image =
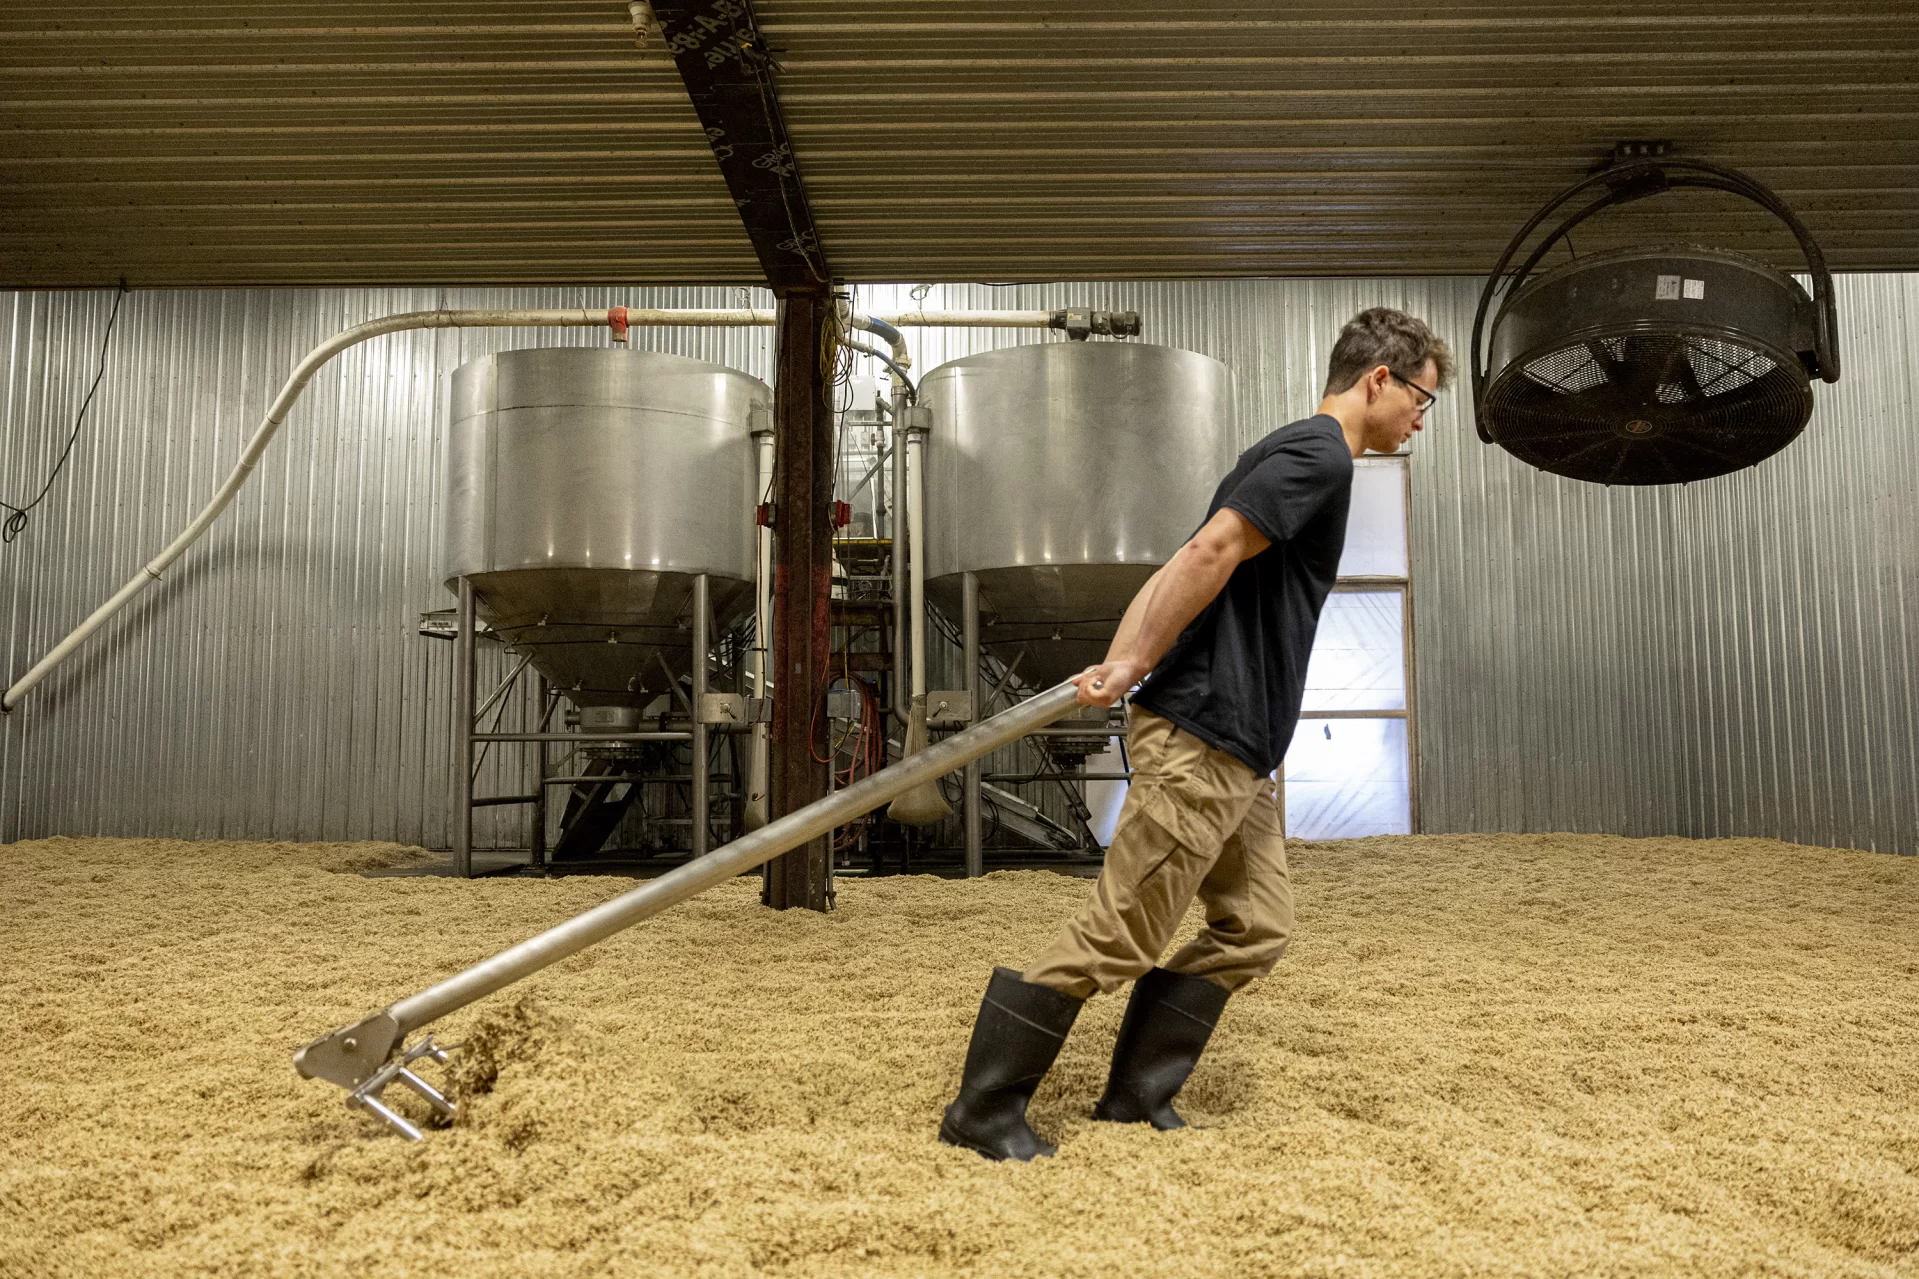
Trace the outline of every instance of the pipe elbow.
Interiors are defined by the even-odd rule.
[[[861,313],[853,315],[853,327],[873,333],[894,346],[903,343],[903,335],[900,330],[886,321],[874,316]]]
[[[870,315],[856,313],[852,319],[853,327],[872,333],[888,343],[891,348],[894,361],[903,369],[911,367],[902,332],[887,321]]]

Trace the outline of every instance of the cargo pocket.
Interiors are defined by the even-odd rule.
[[[1169,825],[1153,814],[1170,810],[1154,798],[1159,788],[1150,782],[1135,785],[1120,816],[1106,860],[1107,867],[1117,880],[1138,887],[1152,879],[1184,843]]]
[[[1141,811],[1189,849],[1214,853],[1238,827],[1259,792],[1259,779],[1241,762],[1183,732],[1160,752],[1150,776],[1134,785]]]

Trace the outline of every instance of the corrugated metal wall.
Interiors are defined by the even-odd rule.
[[[11,714],[0,739],[0,839],[56,832],[307,839],[372,838],[444,846],[450,645],[416,635],[419,613],[451,603],[437,579],[438,497],[448,378],[457,365],[495,349],[606,341],[599,330],[411,332],[377,339],[346,352],[316,378],[240,497],[199,546]],[[325,336],[375,315],[441,306],[607,306],[605,290],[136,292],[125,300],[103,382],[68,468],[21,537],[0,551],[7,671],[17,674],[135,572],[211,497],[294,363]],[[92,374],[112,294],[23,293],[0,296],[0,495],[17,502],[37,489],[65,438]],[[769,330],[634,330],[636,343],[767,373]],[[635,305],[737,306],[744,289],[623,292]],[[490,687],[498,652],[483,645],[482,687]],[[482,812],[480,839],[511,816]]]
[[[1919,688],[1914,682],[1919,607],[1919,431],[1914,431],[1919,369],[1912,356],[1919,317],[1919,276],[1845,276],[1839,282],[1846,376],[1836,387],[1818,386],[1816,415],[1801,440],[1758,467],[1692,487],[1600,489],[1533,471],[1474,441],[1463,424],[1424,443],[1415,465],[1414,547],[1420,678],[1422,799],[1428,829],[1609,830],[1635,835],[1756,836],[1919,853]],[[1469,316],[1455,292],[1451,331],[1464,335]]]
[[[1427,830],[1613,830],[1630,834],[1755,835],[1919,853],[1919,696],[1912,679],[1919,620],[1919,431],[1913,430],[1919,275],[1842,278],[1847,370],[1798,444],[1751,471],[1683,489],[1600,489],[1532,471],[1473,438],[1457,388],[1415,444],[1413,526],[1422,811]],[[462,361],[504,346],[605,340],[594,333],[420,333],[377,340],[318,377],[246,495],[180,568],[29,699],[0,736],[0,838],[59,832],[444,842],[446,646],[414,636],[417,613],[448,602],[434,575],[435,492],[447,375]],[[127,299],[101,391],[67,472],[21,539],[0,551],[8,671],[18,672],[140,565],[210,494],[288,368],[314,341],[368,315],[436,305],[711,305],[737,302],[735,289],[140,293]],[[1406,306],[1463,347],[1477,290],[1468,280],[1303,280],[932,288],[927,307],[1095,305],[1141,309],[1152,339],[1212,354],[1237,370],[1242,440],[1311,410],[1337,326],[1365,304]],[[37,489],[83,396],[111,295],[0,294],[0,495],[15,500]],[[766,374],[767,333],[666,330],[639,341]],[[918,370],[1022,335],[936,331],[912,336]],[[861,288],[867,310],[911,309],[907,286]]]

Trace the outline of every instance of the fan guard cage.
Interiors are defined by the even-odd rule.
[[[1811,377],[1834,383],[1840,374],[1831,274],[1811,234],[1777,195],[1743,173],[1701,160],[1660,159],[1624,162],[1571,185],[1540,210],[1515,236],[1489,277],[1475,315],[1470,366],[1478,434],[1536,468],[1601,484],[1652,485],[1706,479],[1748,467],[1783,449],[1804,430],[1812,411]],[[1532,273],[1573,228],[1605,209],[1663,193],[1677,187],[1713,188],[1756,202],[1787,224],[1807,260],[1814,294],[1765,264],[1734,253],[1693,246],[1626,250],[1586,257],[1536,277]],[[1532,235],[1578,195],[1598,190],[1597,198],[1569,213],[1507,274]],[[1503,284],[1506,296],[1493,315],[1492,302]]]
[[[1492,367],[1479,412],[1487,435],[1526,463],[1552,473],[1601,484],[1644,485],[1698,481],[1751,466],[1785,447],[1804,430],[1814,404],[1803,359],[1794,348],[1804,336],[1806,297],[1796,284],[1761,265],[1725,253],[1629,252],[1591,259],[1538,279],[1509,303],[1494,334]],[[1706,296],[1693,300],[1687,320],[1658,318],[1653,298],[1659,277],[1695,280]],[[1575,316],[1602,320],[1576,328]],[[1769,336],[1751,330],[1771,326]]]

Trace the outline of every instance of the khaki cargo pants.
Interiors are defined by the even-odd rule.
[[[1155,967],[1197,893],[1207,921],[1197,937],[1166,961],[1165,967],[1180,973],[1205,976],[1231,991],[1268,974],[1286,950],[1293,923],[1293,910],[1275,782],[1228,754],[1210,747],[1162,718],[1134,705],[1128,743],[1133,779],[1091,899],[1027,967],[1023,978],[1084,999],[1097,991],[1109,993]]]

